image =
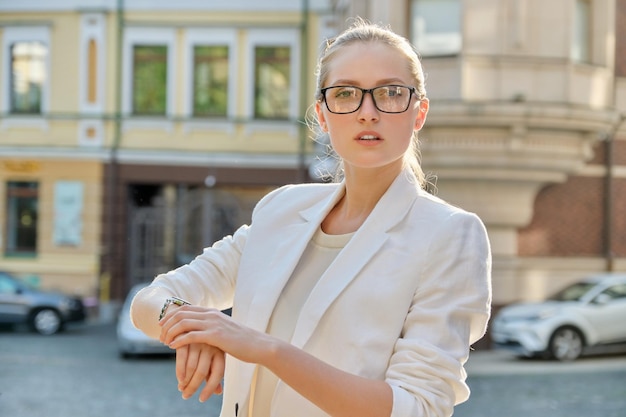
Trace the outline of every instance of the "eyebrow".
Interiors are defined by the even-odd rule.
[[[380,80],[375,83],[376,86],[394,84],[409,85],[399,78],[389,78]],[[341,85],[360,86],[360,83],[354,80],[346,79],[335,80],[331,85]]]

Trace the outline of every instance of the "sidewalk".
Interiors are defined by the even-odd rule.
[[[481,350],[472,352],[466,365],[466,369],[469,376],[490,375],[554,373],[583,372],[592,372],[606,370],[626,370],[626,353],[606,355],[607,356],[589,356],[580,358],[572,362],[561,362],[550,360],[518,358],[513,353],[503,350]]]

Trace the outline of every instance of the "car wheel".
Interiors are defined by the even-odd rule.
[[[62,329],[62,321],[60,316],[58,312],[53,309],[46,308],[36,311],[32,316],[31,321],[31,325],[34,330],[40,334],[45,335],[50,335],[54,334],[58,332]]]
[[[551,337],[549,345],[549,351],[552,357],[560,361],[571,361],[577,359],[582,354],[584,343],[582,335],[577,329],[570,327],[563,327],[556,330]]]

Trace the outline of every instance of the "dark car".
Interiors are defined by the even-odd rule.
[[[54,292],[39,290],[8,272],[0,271],[0,324],[27,324],[34,330],[43,335],[55,334],[63,329],[66,323],[84,321],[86,317],[85,307],[81,299]]]

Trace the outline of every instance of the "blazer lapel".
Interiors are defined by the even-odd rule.
[[[392,184],[363,224],[329,267],[317,283],[303,307],[291,342],[296,346],[302,348],[306,343],[322,318],[324,313],[332,303],[380,249],[388,238],[388,231],[403,219],[415,201],[419,191],[416,179],[410,172],[404,171]]]
[[[278,298],[296,266],[309,242],[324,218],[341,197],[344,191],[344,187],[341,183],[332,194],[309,208],[300,212],[300,222],[288,224],[273,232],[282,237],[274,247],[269,248],[273,253],[281,255],[271,257],[273,264],[268,265],[268,273],[255,289],[255,293],[250,303],[250,307],[246,310],[255,314],[246,319],[247,325],[259,331],[265,331]]]

